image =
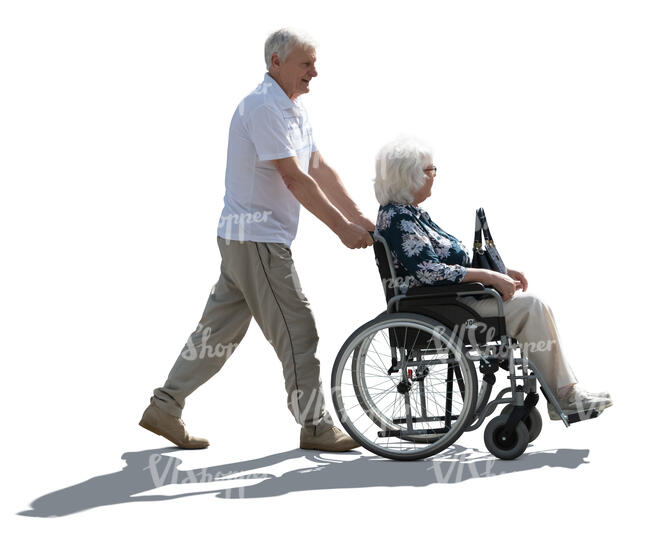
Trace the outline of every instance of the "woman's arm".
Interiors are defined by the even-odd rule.
[[[528,286],[528,282],[523,273],[512,269],[507,269],[507,275],[514,279],[515,280],[521,281],[523,288],[521,289],[525,292],[526,291]]]
[[[384,236],[392,253],[410,275],[427,285],[443,285],[467,282],[479,282],[493,287],[500,292],[504,301],[510,299],[521,283],[504,274],[490,270],[466,267],[458,264],[448,264],[441,262],[432,246],[428,237],[413,218],[409,211],[393,211],[392,213],[384,212],[378,221],[379,232]]]
[[[485,269],[466,267],[466,273],[461,282],[461,283],[470,282],[478,282],[495,288],[501,294],[504,301],[510,300],[517,289],[522,288],[521,281],[513,279],[508,275],[498,272]]]
[[[465,274],[466,267],[459,264],[448,264],[441,261],[433,247],[428,236],[409,210],[391,208],[380,213],[377,225],[379,232],[386,240],[393,255],[411,277],[426,285],[445,285],[459,283]]]

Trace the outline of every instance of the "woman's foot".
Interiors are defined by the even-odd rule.
[[[566,415],[594,410],[602,412],[606,408],[613,404],[610,396],[608,392],[591,393],[576,385],[571,388],[566,396],[558,398],[558,402]],[[549,416],[551,420],[560,420],[560,417],[551,403],[547,403],[547,407]]]
[[[611,399],[611,396],[609,392],[595,392],[593,393],[589,393],[593,396],[597,397],[601,397],[609,399]]]
[[[577,384],[575,384],[570,388],[569,394],[572,392],[577,393],[588,396],[595,397],[605,398],[611,400],[611,396],[609,392],[591,392],[587,391]]]
[[[585,395],[596,397],[602,397],[606,398],[611,399],[611,396],[609,392],[589,392],[581,387],[577,383],[573,383],[573,384],[559,388],[557,391],[556,396],[558,399],[565,398],[574,390],[581,391]]]

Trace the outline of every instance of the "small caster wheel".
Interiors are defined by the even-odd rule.
[[[500,415],[491,420],[486,426],[484,434],[484,442],[489,451],[498,458],[506,460],[511,460],[520,456],[525,450],[529,441],[528,431],[523,421],[518,422],[513,433],[508,438],[503,434],[503,430],[508,419],[508,416]]]
[[[542,416],[535,406],[533,407],[528,416],[524,417],[523,421],[528,430],[529,436],[529,443],[534,441],[538,437],[541,432],[543,422],[542,421]],[[501,412],[501,415],[508,415],[514,408],[514,404],[507,404]]]

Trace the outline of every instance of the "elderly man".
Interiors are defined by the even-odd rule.
[[[217,238],[222,260],[220,278],[213,288],[196,331],[191,335],[169,374],[164,386],[155,390],[139,424],[183,448],[204,448],[210,444],[207,440],[189,435],[180,417],[186,397],[218,371],[243,337],[253,316],[282,363],[289,410],[301,427],[300,448],[329,451],[345,451],[359,446],[356,442],[335,426],[324,404],[319,361],[316,355],[318,336],[309,303],[302,291],[292,259],[290,246],[296,234],[301,203],[328,226],[348,248],[364,248],[373,244],[369,231],[374,230],[374,224],[364,216],[348,194],[337,174],[323,159],[315,144],[307,115],[299,96],[309,92],[310,81],[317,76],[315,44],[306,36],[284,29],[270,35],[265,44],[266,73],[263,82],[240,103],[231,120],[228,147],[224,207],[220,218]],[[245,391],[260,411],[266,409],[262,399],[256,396],[249,383]],[[263,379],[253,373],[251,379]]]

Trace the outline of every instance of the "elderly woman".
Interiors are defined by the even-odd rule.
[[[417,140],[401,139],[388,144],[379,153],[376,161],[375,194],[380,205],[374,234],[385,238],[391,250],[397,277],[405,288],[426,285],[441,285],[469,282],[479,282],[494,288],[502,295],[507,334],[517,339],[520,345],[527,347],[527,354],[557,398],[563,410],[568,414],[593,409],[603,410],[613,404],[608,392],[590,393],[577,386],[577,381],[561,350],[557,328],[551,308],[536,296],[526,292],[528,283],[522,272],[508,269],[506,274],[479,268],[471,268],[469,251],[461,241],[438,226],[419,204],[429,197],[436,174],[431,151]],[[493,298],[476,300],[472,295],[458,298],[484,316],[494,316],[497,312],[497,304]],[[549,417],[554,420],[560,419],[552,405],[548,404]]]

